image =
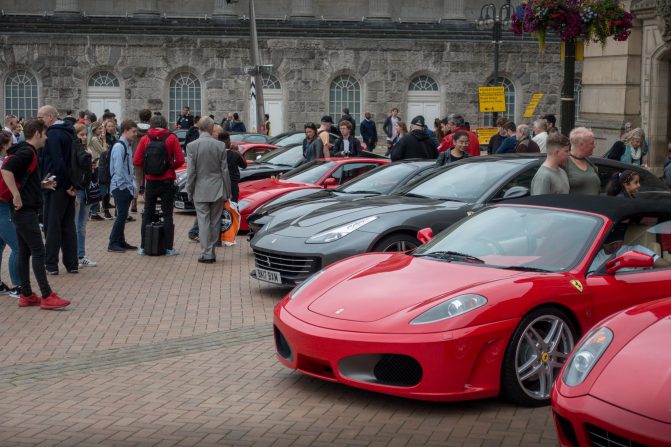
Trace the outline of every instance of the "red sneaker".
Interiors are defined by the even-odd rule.
[[[63,308],[69,305],[70,302],[61,298],[53,291],[50,295],[42,299],[40,306],[43,309],[56,309]]]
[[[41,299],[34,293],[29,296],[25,296],[21,293],[18,299],[18,307],[39,306],[41,303]]]

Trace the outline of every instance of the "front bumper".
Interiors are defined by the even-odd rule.
[[[600,445],[609,445],[671,447],[671,424],[648,418],[608,403],[589,395],[571,398],[563,396],[557,388],[563,386],[557,382],[552,394],[552,408],[560,446],[569,447]]]
[[[277,357],[286,366],[318,378],[376,392],[421,400],[450,401],[473,399],[495,396],[499,393],[500,381],[500,369],[507,342],[517,323],[514,319],[486,325],[445,332],[422,334],[359,333],[327,329],[309,324],[295,317],[285,309],[283,300],[276,307],[274,313],[274,325]]]
[[[174,208],[178,210],[187,211],[195,211],[195,207],[193,203],[189,200],[187,192],[181,191],[175,194],[174,204]]]

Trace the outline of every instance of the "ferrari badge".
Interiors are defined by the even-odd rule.
[[[578,280],[574,280],[576,279],[570,281],[573,286],[580,292],[582,293],[584,288],[583,287],[582,283]]]

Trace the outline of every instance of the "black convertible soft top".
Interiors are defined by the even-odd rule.
[[[544,206],[563,209],[596,213],[607,217],[615,223],[626,217],[641,215],[671,215],[671,198],[662,198],[654,200],[642,199],[631,199],[619,197],[569,194],[554,194],[550,195],[540,195],[527,197],[504,202],[502,205],[523,205]]]

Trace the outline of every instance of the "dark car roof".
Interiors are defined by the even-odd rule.
[[[657,215],[671,215],[671,200],[659,200],[629,199],[618,197],[587,195],[554,194],[533,196],[507,201],[504,205],[521,205],[544,206],[599,214],[607,217],[615,222],[629,216],[648,214]]]

